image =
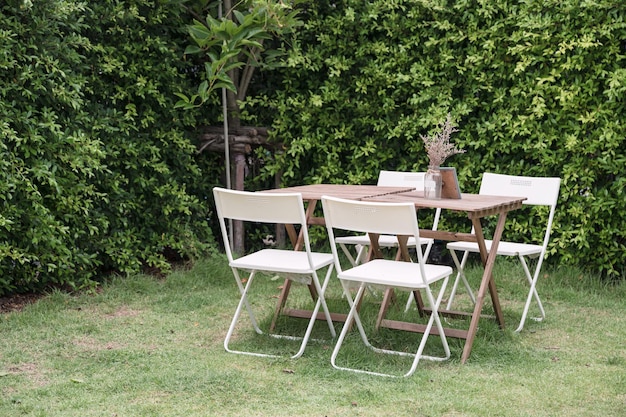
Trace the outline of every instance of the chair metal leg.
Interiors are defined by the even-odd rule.
[[[357,245],[357,256],[355,260],[355,266],[360,264],[363,263],[366,259],[368,251],[368,247],[363,245]]]
[[[409,377],[414,373],[420,360],[424,359],[436,361],[448,360],[451,354],[438,311],[447,286],[448,278],[445,278],[440,289],[437,299],[433,299],[431,291],[426,290],[432,311],[427,325],[419,345],[415,354],[411,353],[377,348],[372,345],[369,341],[361,323],[358,308],[366,288],[366,283],[361,284],[354,300],[351,299],[349,292],[345,292],[350,305],[350,311],[331,356],[331,365],[336,369],[377,376],[392,377],[398,377],[401,375],[396,375],[363,370],[361,369],[344,367],[336,365],[336,359],[346,336],[351,327],[352,320],[355,320],[362,340],[365,345],[377,353],[412,357],[414,358],[410,368],[402,377]],[[441,357],[423,355],[424,348],[433,325],[436,325],[445,351],[445,356]]]
[[[460,263],[455,250],[450,250],[451,255],[457,269],[457,273],[446,307],[447,310],[450,310],[458,287],[459,281],[462,281],[469,296],[473,304],[475,304],[476,300],[472,290],[468,282],[464,272],[464,268],[466,264],[467,260],[469,256],[469,251],[465,251],[462,258]]]
[[[339,243],[339,245],[345,255],[352,266],[356,266],[357,264],[355,259],[350,252],[350,251],[346,246],[344,243]],[[358,252],[357,254],[357,260],[358,258]]]
[[[258,323],[246,296],[245,303],[246,309],[247,311],[254,329],[257,334],[263,334],[263,332],[258,325]],[[236,281],[237,286],[242,297],[244,293],[244,287],[238,271],[236,268],[231,268]],[[252,271],[248,278],[248,284],[252,280],[256,272],[257,271]]]
[[[523,328],[525,324],[533,297],[537,304],[540,313],[540,317],[531,317],[536,321],[542,321],[546,316],[544,307],[536,290],[536,286],[540,271],[541,265],[541,259],[539,260],[533,277],[531,275],[530,270],[524,256],[518,255],[527,280],[530,285],[530,289],[526,300],[520,322],[515,332],[520,332]],[[449,297],[446,309],[450,309],[458,287],[459,281],[462,280],[469,295],[475,305],[475,297],[464,274],[464,269],[469,253],[465,251],[460,263],[455,251],[451,249],[451,254],[457,268],[458,272]]]
[[[312,280],[318,293],[317,300],[303,338],[278,335],[272,335],[273,337],[284,338],[288,338],[294,340],[302,340],[300,348],[296,354],[290,357],[294,360],[303,354],[309,339],[317,317],[320,307],[322,307],[332,337],[335,338],[336,334],[324,296],[333,269],[333,265],[330,265],[327,272],[322,286],[320,287],[318,279],[315,272]]]
[[[409,294],[405,307],[405,312],[409,311],[412,305],[416,300],[415,299],[414,293],[412,290]],[[429,241],[429,242],[426,247],[423,254],[423,261],[427,263],[428,259],[434,241]]]
[[[417,351],[411,369],[403,377],[407,377],[413,374],[421,358],[434,361],[441,361],[449,359],[451,354],[439,313],[439,307],[446,289],[448,278],[445,278],[436,301],[433,299],[432,294],[429,290],[426,291],[432,310],[428,323]],[[441,357],[429,356],[423,355],[423,351],[432,327],[434,323],[438,330],[442,344],[444,348],[445,356]]]
[[[224,347],[226,351],[230,353],[252,355],[250,356],[269,357],[278,357],[275,355],[234,350],[229,348],[229,343],[244,306],[245,305],[252,320],[256,332],[262,335],[262,332],[257,325],[247,299],[247,293],[254,279],[255,274],[252,272],[246,284],[245,288],[242,289],[241,293],[241,297],[226,335],[224,342]],[[240,282],[238,286],[242,286]],[[235,275],[239,276],[236,272]]]
[[[541,321],[546,318],[545,311],[536,289],[537,281],[540,273],[541,265],[541,259],[539,259],[535,271],[534,275],[531,279],[530,271],[523,256],[519,255],[519,258],[521,262],[527,279],[530,285],[530,289],[526,301],[520,322],[515,332],[519,332],[523,329],[529,310],[532,299],[534,297],[537,303],[541,316],[539,317],[533,317],[532,319],[536,321]]]
[[[299,357],[303,354],[309,339],[321,306],[323,310],[332,338],[336,338],[336,333],[332,321],[324,296],[325,292],[330,280],[334,266],[331,264],[328,268],[322,285],[320,286],[318,276],[314,271],[311,278],[318,295],[316,303],[303,337],[284,335],[269,333],[271,337],[290,340],[301,340],[301,344],[299,350],[290,358],[295,359]],[[259,327],[249,304],[247,297],[248,292],[255,275],[254,270],[251,274],[244,288],[239,278],[238,271],[234,270],[234,274],[238,280],[241,297],[224,341],[224,347],[227,352],[262,357],[270,357],[277,358],[282,356],[257,352],[241,351],[230,349],[229,344],[234,330],[243,310],[244,304],[248,311],[253,327],[258,334],[264,333]]]
[[[356,323],[362,340],[366,346],[373,348],[366,335],[361,323],[357,308],[366,289],[366,285],[362,284],[358,290],[354,300],[353,301],[348,290],[345,293],[350,305],[350,310],[341,332],[337,340],[331,356],[331,364],[335,369],[380,376],[394,376],[385,374],[367,371],[363,370],[339,366],[336,363],[336,359],[347,334],[351,328],[353,319]]]

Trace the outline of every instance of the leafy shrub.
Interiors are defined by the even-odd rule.
[[[453,141],[468,152],[451,158],[446,164],[456,166],[463,192],[477,192],[482,172],[562,177],[563,181],[550,247],[550,261],[580,266],[611,277],[623,276],[626,259],[626,207],[624,169],[626,165],[625,129],[626,55],[626,3],[613,0],[527,0],[469,0],[450,2],[397,0],[349,1],[341,2],[321,1],[309,4],[302,14],[306,23],[290,55],[288,67],[274,81],[275,93],[267,89],[268,103],[274,113],[273,138],[284,143],[286,150],[266,166],[268,176],[282,171],[284,184],[327,182],[342,183],[374,183],[380,169],[425,170],[428,162],[419,134],[432,133],[450,111],[459,130]],[[527,220],[510,221],[508,233],[520,239],[540,232]],[[461,227],[452,215],[442,227]]]
[[[199,111],[174,111],[175,93],[190,86],[191,65],[182,59],[184,48],[188,41],[181,9],[173,2],[157,2],[142,0],[120,2],[109,0],[90,3],[91,19],[85,32],[92,45],[87,57],[91,68],[87,76],[90,88],[86,93],[89,114],[96,121],[90,133],[101,140],[107,156],[107,172],[98,176],[100,188],[108,200],[102,211],[109,221],[108,232],[99,243],[101,255],[106,266],[128,272],[136,271],[144,262],[152,266],[167,267],[161,253],[166,247],[185,254],[197,254],[205,250],[199,242],[208,240],[207,208],[197,195],[202,195],[202,173],[195,161],[195,124]]]
[[[97,190],[91,179],[105,170],[104,153],[98,140],[88,137],[84,128],[89,122],[81,92],[85,85],[85,78],[75,70],[83,67],[83,58],[78,50],[89,42],[77,35],[82,26],[80,15],[85,11],[84,5],[41,2],[29,7],[14,2],[1,7],[0,53],[1,81],[0,100],[1,128],[0,155],[0,264],[0,293],[16,289],[37,287],[45,283],[64,283],[77,274],[77,284],[90,278],[98,260],[83,243],[105,227],[104,219],[89,213],[103,202],[104,195]]]
[[[0,6],[0,221],[0,294],[16,291],[38,290],[50,285],[85,286],[102,271],[134,272],[145,266],[168,268],[164,252],[172,252],[179,256],[196,256],[210,249],[213,239],[206,223],[207,209],[201,196],[207,194],[192,142],[198,112],[173,112],[174,92],[188,88],[191,65],[181,59],[186,39],[180,7],[174,2],[155,2],[146,0],[81,2],[58,0],[38,2],[12,0]]]

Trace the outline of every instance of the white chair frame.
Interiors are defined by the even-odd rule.
[[[549,207],[549,214],[542,242],[530,243],[523,243],[500,241],[498,248],[497,255],[515,257],[519,259],[530,287],[519,325],[514,332],[520,332],[524,327],[533,297],[536,301],[541,317],[532,317],[536,321],[542,321],[545,317],[545,310],[536,289],[537,283],[549,241],[558,198],[561,180],[557,177],[540,177],[518,176],[489,173],[484,172],[479,193],[485,195],[526,197],[524,205],[540,205]],[[470,252],[478,253],[479,249],[477,243],[467,242],[451,242],[447,245],[458,271],[448,301],[446,309],[450,309],[460,281],[463,282],[473,303],[475,303],[475,298],[465,276],[464,269]],[[525,258],[537,258],[537,263],[532,275]],[[460,263],[456,251],[464,251]],[[485,240],[488,252],[491,246],[491,240]]]
[[[298,358],[303,354],[315,323],[318,312],[321,307],[333,339],[336,334],[324,296],[328,284],[333,271],[334,263],[333,256],[329,253],[320,253],[311,251],[303,202],[301,194],[297,193],[274,194],[231,190],[215,187],[213,191],[226,254],[241,296],[224,341],[224,348],[231,353],[265,357],[276,357],[280,356],[266,353],[234,350],[228,346],[243,309],[246,308],[252,325],[257,334],[265,333],[260,329],[248,299],[248,294],[257,272],[262,271],[288,278],[296,282],[314,285],[317,295],[317,300],[303,337],[290,336],[270,333],[271,337],[293,340],[301,340],[300,348],[291,358]],[[263,223],[300,225],[305,249],[300,251],[277,249],[263,249],[253,253],[238,257],[233,253],[229,240],[226,219]],[[327,268],[324,281],[320,284],[317,272],[323,268]],[[250,273],[244,288],[239,271],[246,271]]]
[[[338,277],[350,306],[350,310],[331,356],[331,364],[336,369],[381,376],[397,377],[397,375],[341,366],[337,365],[336,360],[344,340],[354,321],[364,344],[376,353],[414,357],[410,369],[402,376],[407,377],[413,374],[421,358],[437,361],[447,360],[451,355],[439,314],[439,309],[452,268],[446,266],[425,264],[423,255],[415,206],[411,203],[379,203],[348,200],[324,196],[322,200],[325,220]],[[416,352],[416,354],[374,347],[369,341],[361,321],[358,310],[367,285],[380,286],[413,292],[420,290],[425,292],[432,311]],[[341,265],[335,235],[335,230],[380,234],[412,236],[417,256],[417,263],[398,260],[376,259],[344,270]],[[437,328],[445,354],[445,356],[429,356],[422,354],[433,325]],[[430,285],[437,281],[442,281],[438,296],[434,296]],[[358,290],[353,301],[350,288],[358,284]]]

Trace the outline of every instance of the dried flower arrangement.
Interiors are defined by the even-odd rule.
[[[430,161],[429,166],[435,168],[441,166],[445,161],[449,157],[456,154],[464,153],[466,151],[456,148],[454,144],[450,143],[450,138],[451,134],[458,131],[452,124],[450,112],[448,113],[446,121],[441,126],[441,132],[431,136],[420,135],[424,143]]]

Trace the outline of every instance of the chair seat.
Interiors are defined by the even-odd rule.
[[[357,282],[363,282],[373,285],[380,285],[412,291],[421,288],[425,288],[426,284],[421,278],[419,263],[401,262],[382,259],[376,259],[345,271],[338,274],[338,278],[342,280]],[[448,276],[452,273],[452,268],[447,266],[427,264],[423,265],[427,277],[426,282],[429,284]]]
[[[533,244],[518,243],[510,242],[500,241],[498,247],[497,255],[510,256],[532,256],[541,254],[542,250],[542,246]],[[460,242],[452,242],[447,244],[447,248],[450,250],[466,251],[478,253],[479,249],[477,243],[471,242]],[[491,251],[492,240],[485,240],[486,246],[488,251]]]
[[[339,244],[350,245],[357,245],[370,246],[370,240],[368,235],[359,235],[357,236],[349,236],[337,237],[335,241]],[[380,235],[379,238],[378,243],[380,247],[398,247],[398,241],[396,235]],[[435,241],[433,239],[425,238],[420,238],[421,245],[426,245]],[[415,247],[415,237],[409,237],[407,244],[410,247]]]
[[[334,262],[332,254],[312,252],[311,255],[314,269],[311,269],[306,252],[300,251],[273,249],[264,249],[259,251],[234,260],[230,262],[230,266],[247,270],[260,270],[272,272],[276,272],[298,274],[309,274],[323,267],[330,265]]]

